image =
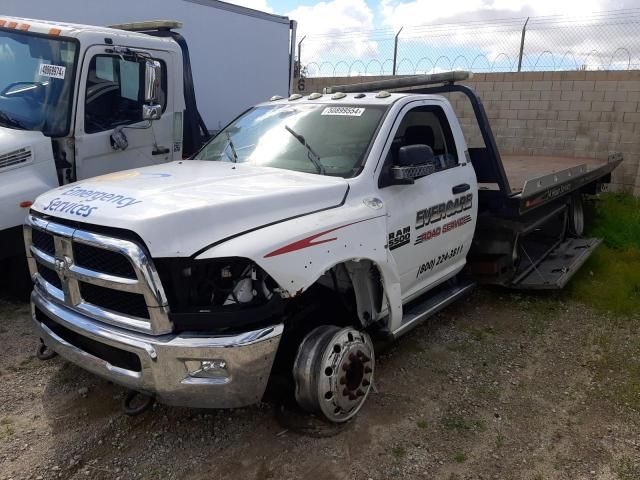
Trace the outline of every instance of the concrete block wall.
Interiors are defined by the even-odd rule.
[[[577,71],[573,72],[540,72],[476,74],[467,84],[476,90],[483,102],[501,152],[508,154],[531,155],[548,155],[606,159],[609,152],[622,151],[625,161],[613,174],[614,189],[626,189],[640,196],[640,71]],[[449,98],[457,113],[470,146],[483,146],[469,102],[461,94],[449,94]],[[375,80],[390,77],[342,77],[338,78],[310,78],[298,83],[298,90],[303,93],[320,92],[326,86]]]

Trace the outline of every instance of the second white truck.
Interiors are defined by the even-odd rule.
[[[168,404],[212,408],[238,407],[260,401],[267,391],[293,395],[300,406],[333,422],[346,422],[360,410],[371,388],[375,367],[374,340],[397,338],[483,281],[513,288],[562,288],[600,241],[583,238],[582,195],[596,193],[622,159],[614,154],[608,161],[583,163],[577,159],[530,158],[532,170],[522,179],[522,158],[500,158],[481,102],[471,89],[453,82],[469,77],[458,72],[337,88],[331,93],[275,99],[246,111],[210,141],[192,159],[107,175],[55,189],[37,198],[24,229],[29,263],[35,286],[31,299],[33,322],[42,340],[38,354],[46,357],[54,351],[91,372]],[[464,93],[472,104],[486,146],[469,150],[451,104],[437,93]],[[389,93],[383,89],[413,86],[408,93]],[[565,168],[540,174],[540,167],[560,164]]]
[[[21,227],[29,207],[38,195],[52,188],[107,173],[180,159],[197,151],[209,136],[208,128],[216,131],[236,114],[262,98],[259,87],[243,88],[247,77],[239,77],[238,71],[244,72],[246,63],[257,57],[271,65],[271,69],[263,68],[262,88],[286,94],[289,88],[289,40],[295,42],[295,29],[288,19],[218,2],[208,6],[186,1],[181,17],[189,17],[195,24],[186,29],[197,42],[189,44],[177,30],[182,26],[178,21],[151,21],[115,25],[111,28],[4,16],[4,10],[49,12],[53,15],[82,15],[84,2],[66,2],[38,7],[31,2],[12,2],[0,4],[0,186],[0,265],[4,260],[14,275],[4,277],[11,288],[17,286],[21,274],[27,279],[22,238]],[[104,17],[117,18],[135,15],[131,9],[115,9]],[[226,41],[233,42],[233,48],[212,51],[212,43],[221,44]],[[195,28],[205,23],[211,30],[199,29],[196,36]],[[204,107],[204,121],[199,112],[197,103]],[[227,29],[230,24],[235,26],[232,35]],[[192,65],[198,74],[196,86]],[[161,14],[158,8],[153,8],[153,15]],[[135,9],[142,8],[142,2],[136,2]]]

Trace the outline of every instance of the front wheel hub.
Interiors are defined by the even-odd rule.
[[[375,363],[373,346],[368,335],[351,327],[341,328],[336,326],[324,325],[313,330],[305,337],[300,346],[294,363],[293,372],[296,385],[296,399],[299,405],[307,411],[320,413],[331,422],[345,422],[354,416],[364,404],[372,385]]]

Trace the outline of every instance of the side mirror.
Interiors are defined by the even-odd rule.
[[[159,119],[161,117],[162,107],[158,102],[162,72],[162,67],[160,62],[156,60],[147,59],[145,63],[145,72],[144,95],[145,103],[142,114],[143,119],[151,121]]]
[[[395,184],[410,184],[414,183],[414,179],[432,174],[435,170],[434,155],[432,148],[429,145],[417,144],[404,146],[399,149],[398,155],[398,159],[391,169],[393,179]]]
[[[144,104],[142,114],[143,120],[151,121],[160,119],[162,112],[162,106],[159,104],[148,105]]]

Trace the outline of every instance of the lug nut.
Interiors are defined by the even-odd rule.
[[[341,385],[345,385],[347,382],[346,378],[347,377],[344,376],[340,377],[339,382]]]
[[[359,398],[360,397],[364,396],[364,392],[360,389],[359,388],[356,392],[356,394]]]
[[[365,367],[364,372],[365,373],[371,373],[373,370],[369,367]]]
[[[363,387],[364,386],[368,386],[370,385],[370,381],[366,379],[365,378],[362,382]]]

